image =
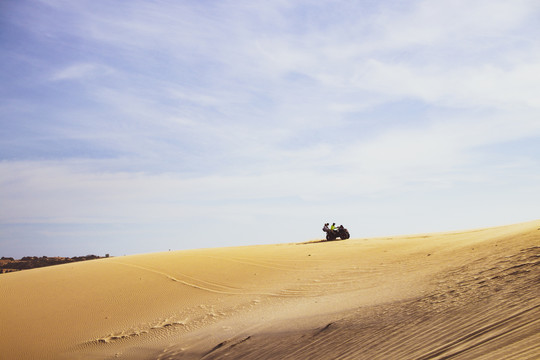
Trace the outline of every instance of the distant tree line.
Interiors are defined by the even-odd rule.
[[[40,257],[34,256],[26,256],[18,260],[11,257],[0,257],[0,273],[16,271],[49,266],[82,261],[98,259],[103,258],[96,255],[85,255],[87,256],[67,257],[50,257],[44,256]],[[109,257],[107,253],[106,257]]]

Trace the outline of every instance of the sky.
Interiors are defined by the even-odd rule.
[[[367,0],[351,1],[145,0],[96,1],[92,0],[7,0],[0,2],[0,256],[32,256],[121,255],[185,249],[298,242],[322,239],[324,222],[343,224],[355,238],[460,230],[516,223],[540,219],[540,3],[536,0]]]

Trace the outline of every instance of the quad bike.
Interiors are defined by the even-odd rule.
[[[350,236],[348,230],[341,225],[336,229],[328,231],[327,230],[326,239],[328,241],[332,241],[338,239],[336,238],[340,238],[343,240],[348,239]]]

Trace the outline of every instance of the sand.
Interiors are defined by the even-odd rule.
[[[540,359],[540,220],[521,224],[485,229],[393,237],[192,250],[118,257],[55,266],[0,275],[0,359],[344,359]]]

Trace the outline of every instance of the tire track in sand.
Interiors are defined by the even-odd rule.
[[[154,273],[165,277],[170,280],[184,285],[189,287],[208,292],[226,295],[250,295],[257,296],[280,297],[293,297],[306,296],[305,291],[287,291],[282,287],[275,292],[255,291],[252,289],[241,288],[220,284],[197,278],[181,273],[180,275],[189,280],[184,280],[153,268],[117,261],[115,261],[110,263],[136,268],[145,271]]]
[[[164,272],[148,267],[124,262],[114,261],[112,263],[136,268],[163,276],[172,281],[183,284],[183,285],[197,289],[214,293],[230,295],[244,295],[248,294],[253,295],[269,295],[271,294],[259,293],[250,293],[242,290],[242,288],[238,288],[220,284],[204,280],[180,273],[181,276],[190,280],[190,281],[180,279]]]

